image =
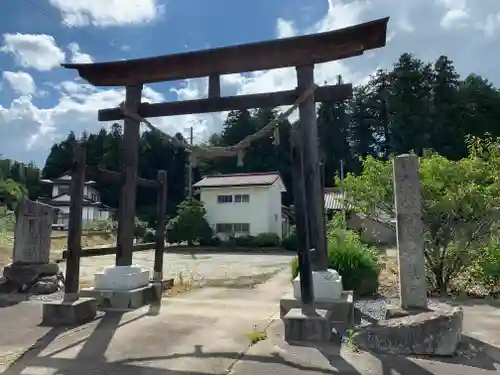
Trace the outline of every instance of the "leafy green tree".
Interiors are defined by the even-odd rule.
[[[14,209],[17,203],[22,199],[26,197],[28,192],[24,186],[15,181],[11,179],[7,179],[5,180],[0,180],[0,204],[7,206],[10,209]]]
[[[492,138],[484,140],[472,136],[468,141],[470,156],[457,161],[449,160],[437,154],[433,154],[420,158],[420,179],[422,202],[422,211],[425,239],[425,256],[427,266],[432,276],[433,287],[443,295],[447,293],[450,281],[464,270],[466,266],[479,257],[481,247],[488,241],[491,228],[498,220],[498,202],[500,198],[500,180],[496,173],[496,166],[500,167],[500,139]],[[364,162],[362,173],[358,176],[349,174],[342,184],[349,200],[357,209],[377,218],[383,213],[394,216],[394,205],[391,161],[377,160],[369,156]]]
[[[179,204],[176,217],[171,222],[172,229],[169,234],[169,240],[174,240],[177,242],[187,241],[188,245],[192,246],[196,242],[198,241],[212,238],[212,231],[205,217],[206,211],[201,202],[194,198],[188,197]]]

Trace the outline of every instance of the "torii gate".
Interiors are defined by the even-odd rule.
[[[110,121],[124,119],[122,174],[123,180],[120,197],[116,265],[132,265],[133,232],[137,181],[138,151],[140,121],[145,122],[154,127],[146,118],[290,105],[298,106],[300,119],[298,127],[292,131],[292,159],[297,231],[299,242],[299,266],[301,277],[302,303],[304,312],[314,310],[314,299],[309,251],[315,248],[313,266],[315,270],[327,270],[327,257],[323,199],[319,163],[319,150],[315,102],[339,101],[352,97],[352,85],[338,85],[317,87],[314,82],[314,64],[327,62],[362,55],[365,51],[385,46],[388,17],[342,29],[316,34],[207,50],[141,59],[89,64],[61,64],[65,68],[78,70],[79,76],[95,86],[126,86],[126,97],[122,106],[98,111],[98,121]],[[261,94],[220,97],[220,75],[273,69],[296,66],[298,86],[295,90]],[[155,104],[141,103],[143,84],[188,79],[208,76],[209,82],[208,98]],[[226,149],[230,155],[243,151],[246,145]],[[267,127],[271,132],[274,127]]]

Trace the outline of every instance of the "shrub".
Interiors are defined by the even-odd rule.
[[[346,290],[353,290],[359,296],[370,296],[375,294],[378,288],[379,265],[376,252],[361,242],[358,235],[352,231],[330,228],[328,235],[328,262],[329,268],[336,270],[342,276],[343,288]],[[299,274],[297,257],[292,260],[292,277],[294,278]]]
[[[179,204],[176,217],[171,221],[172,227],[170,232],[173,239],[177,242],[187,241],[190,246],[194,245],[194,242],[198,242],[202,240],[207,240],[213,238],[213,232],[205,217],[206,211],[202,203],[192,197],[188,197]]]
[[[221,239],[219,237],[215,236],[214,237],[208,238],[200,238],[199,243],[200,246],[207,246],[216,247],[221,245],[222,243]]]
[[[260,247],[276,247],[280,245],[280,240],[279,236],[275,233],[259,233],[255,238],[255,246]]]
[[[85,223],[85,229],[91,231],[113,232],[117,230],[118,226],[118,222],[111,219],[107,219],[103,220],[97,220]]]
[[[221,241],[221,245],[225,247],[235,247],[236,245],[236,238],[234,235],[230,235],[223,241]]]
[[[473,280],[487,291],[489,295],[495,295],[500,293],[500,238],[496,237],[491,240],[492,241],[481,249],[480,254],[472,268],[471,275]]]
[[[284,249],[291,251],[297,251],[298,249],[298,242],[297,233],[295,228],[293,228],[289,234],[288,236],[283,239],[281,244]]]
[[[134,237],[139,239],[143,239],[145,236],[147,232],[148,228],[148,223],[144,221],[139,220],[136,216],[135,218]]]
[[[252,247],[257,246],[257,241],[255,236],[250,235],[247,235],[243,236],[235,237],[234,240],[236,246],[245,247]]]
[[[156,230],[151,228],[147,228],[143,238],[142,239],[144,243],[148,243],[155,242],[156,240]]]

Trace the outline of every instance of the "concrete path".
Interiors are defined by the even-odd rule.
[[[354,375],[465,375],[500,374],[500,308],[481,303],[464,306],[464,336],[456,357],[427,359],[398,356],[382,356],[354,350],[347,345],[341,347],[323,346],[319,345],[308,347],[291,346],[284,342],[283,324],[279,321],[275,321],[268,330],[268,339],[260,342],[250,348],[232,368],[231,375],[283,374],[290,375],[316,375],[331,374]]]
[[[109,314],[86,325],[70,330],[52,330],[36,326],[40,321],[40,305],[24,303],[0,309],[0,347],[5,361],[31,347],[20,360],[7,369],[0,364],[0,373],[11,375],[85,375],[90,374],[123,375],[200,375],[208,374],[257,375],[263,374],[312,375],[320,374],[367,375],[465,375],[500,374],[500,309],[484,303],[470,302],[464,306],[464,342],[457,357],[447,359],[431,360],[400,357],[387,357],[355,352],[346,347],[342,350],[329,347],[295,347],[287,345],[283,339],[283,326],[279,320],[279,299],[290,287],[290,276],[288,267],[267,282],[252,289],[203,288],[175,297],[166,298],[161,305],[124,314]],[[263,330],[267,329],[268,339],[251,346],[247,335],[256,329]]]
[[[70,374],[75,375],[100,374],[115,375],[216,374],[225,374],[249,347],[250,341],[247,335],[257,327],[264,329],[275,316],[279,316],[279,298],[289,286],[290,277],[288,270],[274,277],[265,284],[252,289],[203,288],[178,297],[164,299],[161,308],[144,309],[124,314],[109,314],[102,318],[79,328],[64,332],[56,330],[32,333],[44,335],[23,358],[2,373],[12,375],[41,375]],[[17,347],[29,341],[18,338]],[[17,308],[20,314],[22,304],[6,309]]]

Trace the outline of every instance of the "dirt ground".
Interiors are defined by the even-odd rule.
[[[392,298],[397,297],[399,292],[398,281],[399,276],[398,271],[398,264],[396,256],[387,256],[387,255],[382,258],[380,275],[379,276],[379,286],[378,293],[385,297]]]

